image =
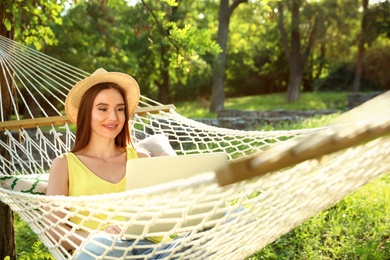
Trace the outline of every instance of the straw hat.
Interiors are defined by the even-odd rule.
[[[128,114],[131,115],[133,114],[138,104],[140,96],[140,90],[138,84],[134,78],[126,74],[118,72],[108,72],[102,68],[98,68],[91,76],[87,77],[79,82],[71,89],[66,98],[65,103],[65,111],[68,117],[73,123],[77,123],[77,117],[81,99],[86,91],[95,85],[100,83],[109,82],[115,83],[122,87],[125,91],[125,97],[127,101],[127,106]]]

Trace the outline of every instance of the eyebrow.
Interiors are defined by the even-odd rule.
[[[105,103],[99,103],[94,106],[103,106],[101,105],[105,106],[109,106],[109,104]],[[124,103],[120,103],[115,106],[125,106],[125,104]]]

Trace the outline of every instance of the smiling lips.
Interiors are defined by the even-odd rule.
[[[103,126],[103,127],[111,131],[116,129],[118,126],[118,124],[106,124],[104,125]]]

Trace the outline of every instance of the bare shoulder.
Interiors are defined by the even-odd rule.
[[[57,157],[56,157],[52,162],[51,168],[59,166],[60,167],[66,166],[67,168],[67,159],[66,155],[61,155]]]
[[[56,157],[52,162],[52,164],[50,170],[48,186],[46,194],[49,195],[68,195],[68,187],[69,179],[68,170],[67,157],[64,155],[63,155]]]

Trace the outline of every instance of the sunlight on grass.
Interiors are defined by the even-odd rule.
[[[261,130],[271,131],[278,130],[290,130],[305,129],[323,127],[323,126],[331,124],[334,119],[341,114],[339,113],[332,113],[334,114],[326,115],[316,115],[310,118],[305,119],[301,121],[290,123],[291,122],[286,122],[274,125],[273,126],[269,125],[264,126]]]
[[[302,93],[301,96],[300,101],[296,103],[287,103],[285,99],[285,93],[281,93],[235,98],[227,98],[224,105],[226,109],[249,110],[318,110],[344,110],[347,106],[347,93],[323,92],[316,92],[314,93]],[[203,100],[198,101],[184,102],[179,102],[175,104],[177,112],[189,118],[215,118],[218,114],[209,112],[209,101]]]
[[[286,234],[279,238],[273,243],[267,246],[246,260],[271,259],[373,259],[389,259],[390,255],[389,226],[390,206],[389,208],[390,194],[390,174],[386,174],[352,193],[339,202],[318,214]]]

